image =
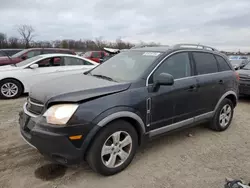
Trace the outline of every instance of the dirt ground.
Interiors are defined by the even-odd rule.
[[[130,166],[124,171],[116,175],[109,177],[103,177],[93,172],[86,163],[76,167],[67,168],[53,164],[24,142],[19,134],[18,119],[18,113],[21,109],[25,100],[25,97],[17,100],[0,100],[0,188],[67,188],[108,188],[112,187],[127,188],[223,188],[225,177],[241,178],[250,182],[250,141],[249,137],[250,133],[250,99],[241,99],[236,109],[234,118],[231,127],[226,131],[222,133],[218,133],[208,130],[204,126],[200,126],[162,137],[150,143],[144,148],[140,149]]]

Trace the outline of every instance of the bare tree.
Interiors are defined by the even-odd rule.
[[[18,41],[19,43],[18,38],[14,37],[11,37],[8,39],[9,47],[12,48],[18,48]]]
[[[6,39],[7,41],[7,36],[3,33],[0,33],[0,48],[2,48],[6,47],[7,42]]]
[[[21,25],[17,27],[17,30],[18,32],[21,36],[25,44],[25,46],[27,49],[30,45],[30,43],[35,36],[34,33],[35,32],[34,28],[30,25]]]

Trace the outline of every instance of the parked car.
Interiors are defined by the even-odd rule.
[[[24,140],[37,149],[43,154],[62,164],[74,164],[86,159],[89,165],[97,172],[104,175],[110,175],[120,172],[130,164],[139,146],[143,145],[146,141],[169,132],[204,122],[208,122],[209,127],[216,131],[225,131],[231,123],[233,116],[234,109],[237,103],[238,87],[238,76],[226,56],[211,47],[192,45],[187,46],[181,44],[170,47],[149,47],[132,49],[116,55],[93,69],[82,74],[67,76],[38,84],[32,88],[27,102],[20,113],[20,130]]]
[[[250,64],[247,64],[245,67],[240,70],[237,71],[239,75],[240,82],[239,83],[239,94],[242,95],[250,95]]]
[[[75,52],[71,50],[67,49],[53,48],[30,48],[21,51],[15,54],[10,57],[0,57],[0,66],[12,64],[14,64],[18,63],[22,61],[38,55],[45,54],[59,53],[64,54],[71,54],[75,55]]]
[[[248,60],[249,58],[250,57],[244,56],[229,56],[229,60]]]
[[[51,82],[55,77],[71,74],[77,73],[81,73],[98,65],[96,62],[78,56],[65,54],[44,54],[27,59],[19,63],[11,65],[1,66],[0,69],[0,97],[10,99],[19,97],[23,93],[27,93],[30,91],[30,87],[35,84],[41,81]]]
[[[230,61],[232,65],[235,70],[241,69],[249,63],[249,60],[243,59],[239,60],[232,60]]]
[[[117,54],[121,52],[120,51],[119,49],[108,48],[104,48],[105,53],[106,51],[106,56],[104,56],[104,57],[100,59],[100,63],[102,63],[106,61]]]
[[[100,59],[102,59],[106,56],[109,55],[104,51],[89,51],[85,53],[82,55],[82,56],[89,59],[94,61],[98,63],[100,63]]]
[[[23,50],[24,49],[0,49],[0,57],[7,56],[11,56]]]

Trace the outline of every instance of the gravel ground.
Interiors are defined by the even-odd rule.
[[[18,124],[18,113],[26,99],[23,98],[15,100],[0,100],[0,188],[27,188],[32,187],[41,188],[84,188],[109,188],[114,186],[121,188],[208,188],[223,188],[225,177],[238,178],[250,181],[250,142],[249,138],[250,132],[250,99],[241,99],[236,109],[234,118],[231,127],[226,131],[222,133],[217,133],[200,126],[162,137],[151,142],[144,148],[140,149],[130,166],[124,171],[116,175],[109,177],[103,177],[93,172],[86,163],[76,167],[67,168],[53,164],[28,145],[20,138]]]

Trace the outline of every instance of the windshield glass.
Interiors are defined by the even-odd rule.
[[[131,51],[127,51],[114,56],[103,63],[90,72],[91,75],[100,75],[108,77],[116,81],[132,81],[138,79],[143,73],[153,62],[161,53],[157,52],[151,52]]]
[[[12,58],[16,58],[21,56],[28,51],[30,50],[27,49],[25,50],[23,50],[11,56]]]
[[[20,62],[21,63],[14,64],[18,67],[21,67],[29,64],[32,63],[32,62],[42,58],[42,56],[37,56],[30,58]]]

